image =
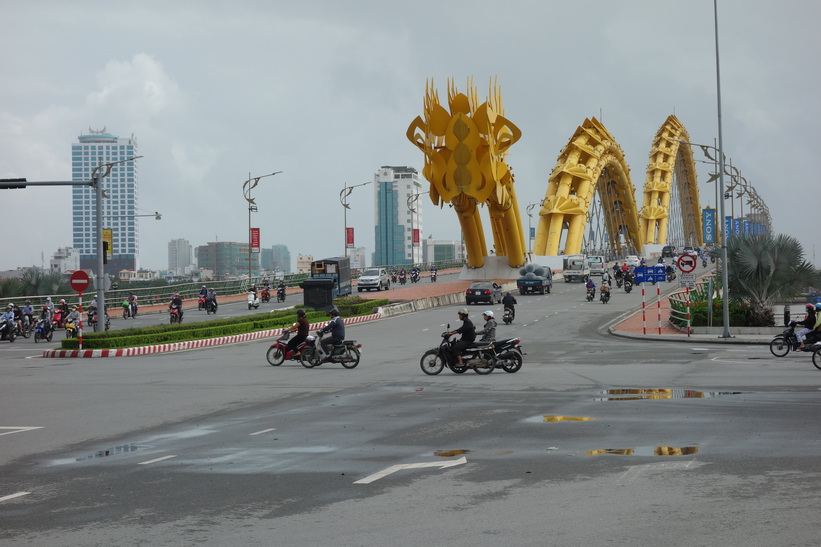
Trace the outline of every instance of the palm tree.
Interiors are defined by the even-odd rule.
[[[69,285],[59,273],[45,273],[41,270],[35,267],[31,267],[24,270],[20,278],[11,279],[0,282],[0,297],[11,298],[30,296],[46,296],[60,294],[70,294],[72,291]]]
[[[731,238],[727,244],[728,262],[729,299],[748,303],[753,307],[751,321],[755,324],[761,324],[765,317],[772,317],[771,307],[774,303],[788,301],[800,295],[809,287],[821,285],[821,273],[803,258],[803,250],[801,244],[793,236],[781,234],[774,237],[764,235]],[[717,275],[721,275],[720,269],[724,265],[720,265]]]

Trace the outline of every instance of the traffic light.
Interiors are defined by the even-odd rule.
[[[103,241],[103,264],[107,264],[108,247],[109,243],[107,241]]]

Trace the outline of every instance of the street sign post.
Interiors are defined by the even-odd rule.
[[[81,293],[87,289],[90,285],[90,280],[89,276],[83,270],[78,270],[71,274],[70,281],[70,285],[72,289],[79,293]]]
[[[679,287],[686,287],[691,289],[695,288],[696,280],[696,273],[682,273],[678,276],[679,278]]]

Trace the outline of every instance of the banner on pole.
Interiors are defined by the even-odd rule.
[[[353,248],[355,239],[354,236],[354,228],[352,227],[346,227],[346,247],[349,248]]]
[[[715,229],[716,211],[708,207],[702,211],[703,231],[704,243],[715,243]]]
[[[260,253],[260,228],[251,228],[251,253]]]

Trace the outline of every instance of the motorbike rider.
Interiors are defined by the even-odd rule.
[[[601,298],[604,302],[604,300],[609,300],[610,296],[610,287],[609,283],[608,283],[603,280],[600,288]]]
[[[604,270],[606,271],[602,274],[602,285],[612,285],[613,279],[611,275],[608,271]]]
[[[486,310],[483,314],[485,324],[482,330],[476,332],[477,335],[481,335],[480,342],[486,342],[490,343],[495,342],[495,338],[497,323],[494,318],[494,314],[492,310]]]
[[[463,322],[461,327],[447,333],[450,335],[461,334],[460,339],[453,345],[452,350],[455,357],[460,365],[464,365],[462,358],[462,352],[472,344],[474,343],[476,336],[475,328],[468,316],[468,310],[462,307],[458,312],[459,319]]]
[[[177,308],[179,316],[179,321],[181,324],[183,317],[183,313],[184,315],[182,304],[183,301],[181,296],[178,291],[175,291],[172,296],[169,306],[170,310],[174,305]]]
[[[206,303],[210,302],[211,300],[214,304],[215,310],[217,306],[216,293],[213,288],[209,288],[207,291],[206,298]]]
[[[514,296],[510,292],[506,292],[502,300],[503,307],[506,309],[510,309],[511,313],[511,318],[515,319],[515,305],[517,302]]]
[[[65,317],[69,314],[70,310],[68,305],[65,299],[61,299],[57,307],[58,308],[62,311],[63,321],[64,323],[65,321]]]
[[[292,352],[292,357],[298,357],[297,347],[306,340],[309,333],[309,324],[306,318],[306,312],[301,308],[296,311],[297,320],[291,328],[284,330],[287,332],[296,332],[297,334],[290,338],[286,346],[286,352]]]
[[[79,323],[81,316],[78,310],[77,306],[72,306],[70,313],[66,316],[65,323],[67,326],[69,323],[73,324],[73,331],[77,331],[79,327]]]
[[[595,293],[596,285],[592,278],[589,278],[586,284],[586,288],[588,293],[591,293],[593,298],[595,298]]]
[[[281,279],[277,287],[277,294],[282,296],[284,298],[286,294],[286,287],[284,283]]]
[[[339,310],[335,307],[328,311],[332,318],[330,322],[324,327],[317,332],[320,336],[326,333],[331,333],[328,337],[323,338],[320,343],[327,356],[330,356],[334,346],[343,343],[345,335],[345,329],[343,320],[339,315]]]
[[[206,298],[208,294],[208,290],[206,287],[206,285],[203,285],[200,290],[198,294],[204,299]]]
[[[42,309],[38,319],[43,321],[42,327],[43,331],[43,336],[48,337],[50,331],[52,326],[51,318],[52,316],[51,311],[47,305],[43,305]]]
[[[34,310],[30,300],[26,300],[24,306],[21,310],[22,315],[27,319],[28,324],[33,327],[34,323],[33,316]]]
[[[13,306],[12,304],[8,304],[5,311],[2,316],[2,320],[6,321],[8,326],[7,325],[8,332],[11,332],[14,327],[15,322],[14,317]]]
[[[18,305],[12,303],[13,309],[14,321],[17,326],[18,333],[23,333],[23,321],[22,323],[23,316],[22,312]]]
[[[129,295],[127,300],[129,304],[130,308],[131,317],[136,317],[138,306],[138,298],[132,291]]]
[[[798,349],[805,349],[804,338],[809,332],[814,329],[816,321],[815,305],[809,303],[805,305],[806,311],[806,315],[803,321],[796,323],[804,327],[795,331],[796,338],[799,343]]]

